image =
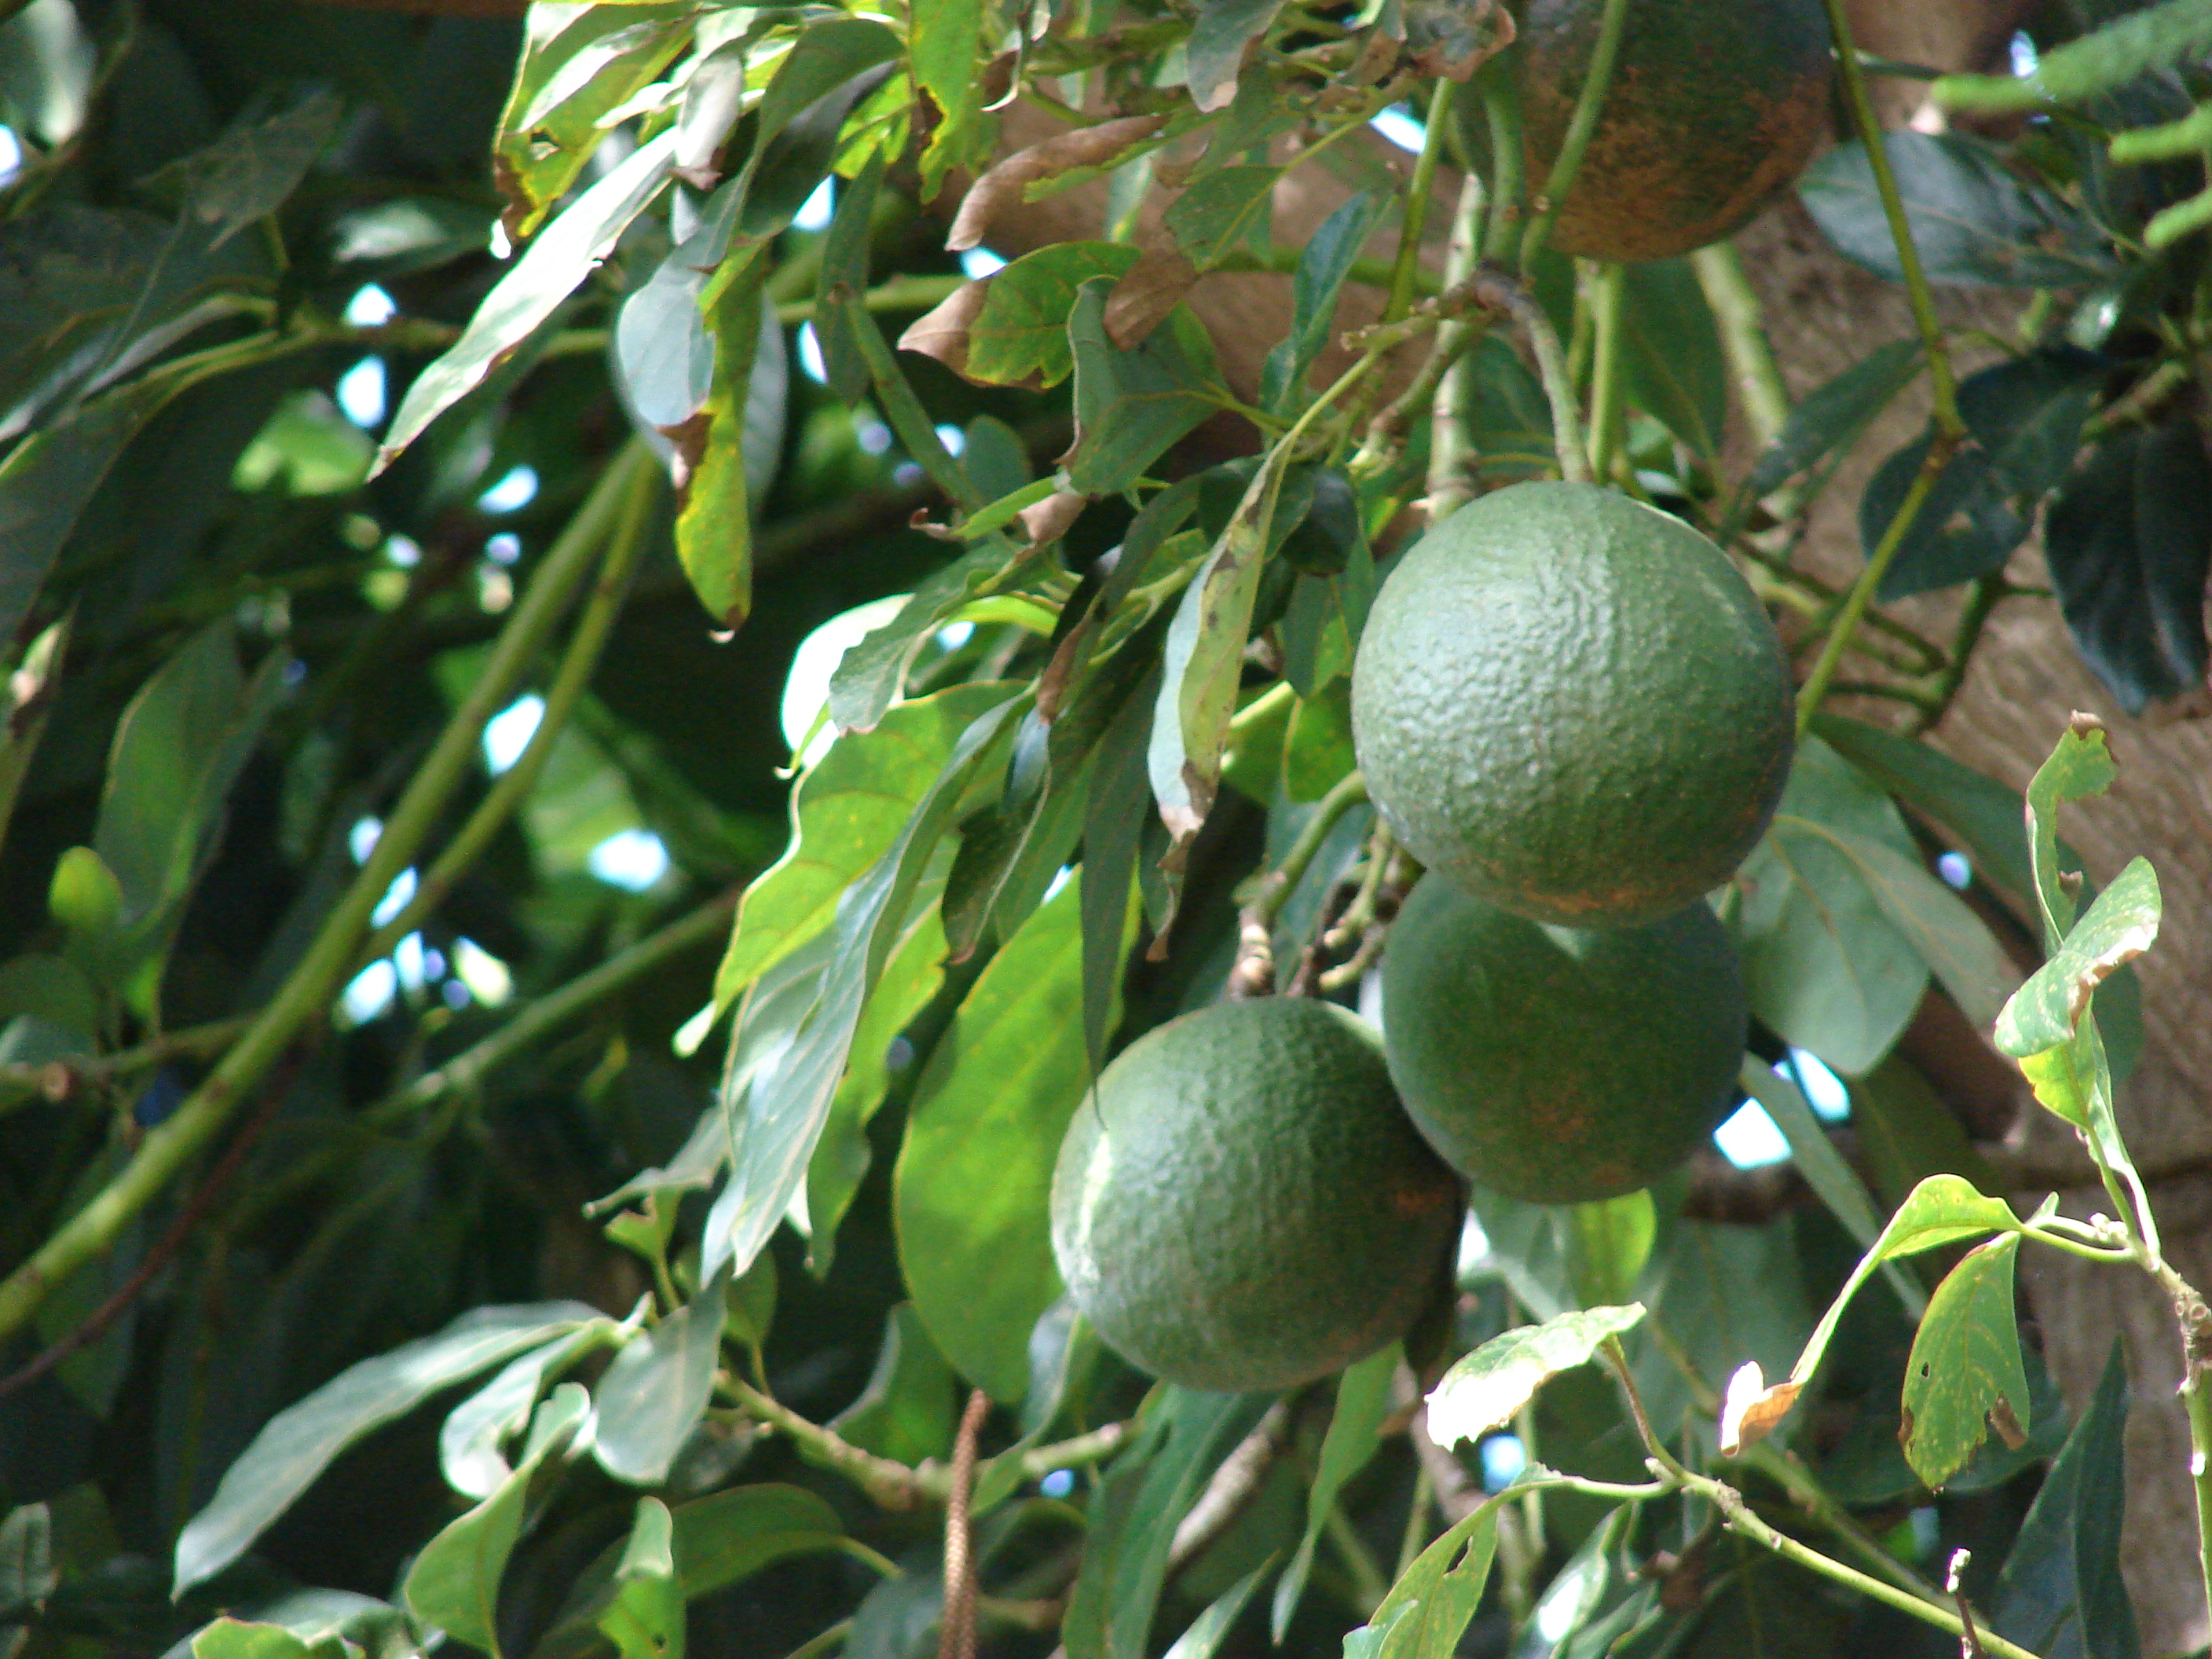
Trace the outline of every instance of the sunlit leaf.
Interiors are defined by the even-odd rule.
[[[1589,1362],[1607,1339],[1633,1328],[1645,1315],[1642,1304],[1566,1312],[1540,1324],[1520,1327],[1492,1340],[1454,1364],[1428,1395],[1428,1431],[1438,1445],[1449,1448],[1462,1441],[1473,1441],[1510,1419],[1552,1376]]]
[[[1971,1250],[1936,1291],[1914,1340],[1905,1382],[1901,1439],[1909,1464],[1929,1487],[1939,1487],[1966,1462],[1992,1425],[2008,1443],[2023,1437],[2029,1425],[2029,1404],[2014,1304],[2014,1268],[2021,1238],[2015,1232]]]

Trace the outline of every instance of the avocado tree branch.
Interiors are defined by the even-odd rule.
[[[169,1118],[147,1133],[124,1168],[0,1285],[0,1343],[21,1328],[55,1288],[82,1266],[111,1249],[123,1231],[213,1139],[305,1028],[325,1018],[387,890],[410,862],[472,765],[483,727],[507,701],[590,570],[614,520],[626,471],[619,465],[608,467],[567,529],[547,553],[523,598],[513,609],[484,667],[398,803],[373,850],[279,991],[214,1070]]]
[[[1277,868],[1262,874],[1242,914],[1237,963],[1230,974],[1228,995],[1239,1000],[1270,995],[1276,987],[1272,934],[1283,907],[1346,812],[1369,799],[1364,775],[1356,769],[1347,774],[1315,806]]]

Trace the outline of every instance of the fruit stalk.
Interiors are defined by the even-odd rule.
[[[1592,284],[1595,342],[1592,378],[1590,429],[1591,466],[1594,477],[1601,482],[1612,479],[1626,415],[1622,356],[1625,267],[1615,261],[1597,264]]]
[[[1958,407],[1955,375],[1949,360],[1944,331],[1934,312],[1931,290],[1919,258],[1850,31],[1844,0],[1824,0],[1845,98],[1857,137],[1864,148],[1896,248],[1916,324],[1928,352],[1934,401],[1933,416],[1940,436],[1950,439],[1954,446],[1967,431]],[[1897,522],[1905,522],[1910,501]]]
[[[51,1293],[77,1268],[109,1249],[130,1222],[212,1140],[304,1028],[323,1016],[352,966],[375,907],[417,852],[473,765],[483,727],[511,695],[599,557],[625,491],[629,469],[620,459],[607,469],[547,556],[495,644],[484,669],[402,796],[370,854],[282,988],[216,1069],[167,1120],[147,1133],[128,1164],[0,1285],[0,1343],[21,1328]]]
[[[1601,118],[1618,58],[1628,9],[1627,0],[1607,0],[1600,31],[1570,125],[1550,172],[1532,204],[1533,216],[1522,239],[1519,264],[1524,277],[1532,275]]]

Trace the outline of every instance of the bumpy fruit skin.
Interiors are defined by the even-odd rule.
[[[1707,1138],[1732,1107],[1748,1019],[1741,963],[1724,928],[1703,902],[1644,927],[1592,931],[1539,926],[1470,898],[1431,875],[1418,884],[1393,927],[1382,967],[1387,1059],[1407,1112],[1445,1160],[1479,1185],[1528,1202],[1569,1203],[1609,1198],[1651,1184]]]
[[[1559,251],[1610,260],[1654,260],[1681,254],[1730,235],[1800,173],[1829,126],[1832,51],[1821,0],[1632,0],[1605,106],[1550,237]],[[1532,187],[1540,187],[1563,143],[1598,39],[1605,0],[1529,0],[1522,9],[1518,47],[1524,140]]]
[[[1115,1060],[1073,1117],[1057,1163],[1051,1201],[1053,1244],[1060,1272],[1077,1304],[1111,1346],[1150,1374],[1195,1389],[1231,1391],[1285,1389],[1336,1370],[1403,1333],[1433,1291],[1462,1209],[1459,1186],[1401,1109],[1373,1030],[1340,1008],[1310,1000],[1279,997],[1213,1006],[1151,1031]]]
[[[1352,712],[1356,750],[1374,801],[1400,838],[1420,860],[1478,897],[1534,920],[1575,927],[1632,926],[1668,914],[1728,879],[1763,833],[1785,783],[1794,743],[1794,703],[1786,659],[1770,622],[1746,583],[1716,546],[1683,522],[1595,486],[1536,481],[1490,494],[1455,512],[1407,552],[1376,599],[1356,654]]]

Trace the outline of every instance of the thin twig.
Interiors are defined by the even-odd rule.
[[[1291,1416],[1286,1405],[1279,1401],[1217,1468],[1207,1486],[1178,1524],[1168,1553],[1170,1574],[1200,1553],[1233,1523],[1257,1493],[1272,1464],[1290,1442]]]

